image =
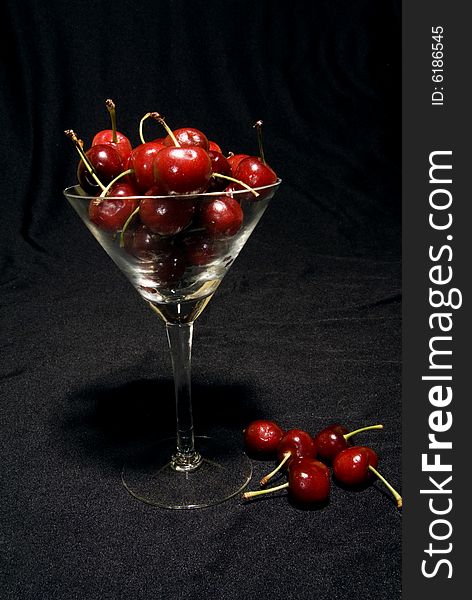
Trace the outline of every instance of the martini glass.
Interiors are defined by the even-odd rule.
[[[92,222],[90,216],[91,205],[98,200],[86,194],[79,186],[70,187],[63,191],[69,202],[92,234],[149,306],[165,323],[172,362],[175,391],[176,419],[176,437],[158,441],[130,458],[123,468],[122,481],[127,490],[138,499],[151,505],[176,509],[205,507],[222,502],[239,493],[248,483],[252,474],[251,463],[242,450],[240,431],[237,437],[226,432],[220,439],[194,435],[191,393],[191,360],[193,325],[208,303],[254,229],[280,184],[280,179],[275,184],[257,189],[258,197],[245,190],[229,193],[242,209],[243,219],[241,227],[233,236],[211,236],[199,223],[198,215],[204,204],[225,193],[215,192],[186,196],[134,196],[135,214],[120,231],[107,231]],[[140,201],[151,199],[175,203],[186,211],[190,202],[192,216],[188,225],[173,235],[159,236],[140,221]],[[107,196],[107,201],[115,200]]]

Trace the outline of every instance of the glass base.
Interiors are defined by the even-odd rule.
[[[138,499],[153,506],[174,509],[189,509],[206,507],[221,503],[242,491],[250,481],[252,474],[252,464],[243,452],[240,444],[233,443],[226,438],[222,443],[213,437],[195,437],[195,447],[202,458],[198,467],[192,470],[182,470],[176,469],[174,458],[176,446],[176,439],[163,440],[132,459],[123,467],[122,481],[128,492]]]

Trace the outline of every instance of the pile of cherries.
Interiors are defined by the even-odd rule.
[[[289,493],[296,502],[313,505],[326,503],[329,498],[331,485],[330,464],[336,481],[347,487],[355,487],[367,484],[375,476],[381,480],[393,495],[398,508],[402,508],[402,498],[377,470],[378,455],[372,448],[365,446],[352,446],[350,440],[352,436],[365,431],[376,429],[383,429],[383,425],[373,425],[350,431],[341,424],[333,424],[323,429],[314,437],[304,430],[294,428],[284,432],[276,422],[268,420],[256,420],[248,425],[244,432],[244,441],[247,452],[251,455],[270,458],[276,455],[279,461],[277,467],[261,479],[260,485],[264,487],[271,478],[282,469],[288,470],[288,481],[272,488],[243,493],[243,498],[248,499],[288,488]]]
[[[120,246],[140,261],[149,261],[169,254],[168,267],[162,269],[162,279],[178,280],[186,266],[200,266],[210,263],[221,249],[221,243],[238,233],[243,223],[241,198],[259,200],[267,196],[267,192],[254,189],[277,183],[277,175],[266,162],[262,146],[261,120],[256,123],[260,156],[231,153],[225,157],[219,145],[196,128],[186,127],[172,131],[160,114],[153,112],[145,114],[139,125],[140,144],[133,148],[130,140],[116,129],[116,109],[112,100],[106,100],[113,128],[97,132],[90,148],[84,152],[84,144],[71,129],[64,132],[73,141],[80,158],[77,170],[78,183],[84,192],[95,197],[89,204],[88,215],[91,222],[100,229],[113,234],[121,231]],[[159,121],[168,135],[146,142],[143,137],[143,124],[149,118]],[[198,203],[194,195],[209,192],[213,194]],[[240,190],[247,190],[247,194],[233,194]],[[190,228],[193,233],[183,235]]]

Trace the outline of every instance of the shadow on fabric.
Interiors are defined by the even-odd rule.
[[[169,379],[154,380],[136,380],[117,387],[101,386],[86,388],[68,398],[67,404],[69,408],[62,423],[61,439],[67,447],[66,455],[74,456],[78,452],[87,455],[87,460],[102,462],[108,466],[120,468],[123,459],[130,451],[163,438],[175,436],[175,407],[173,381]],[[254,389],[238,384],[225,385],[196,382],[192,386],[192,398],[195,430],[197,435],[221,436],[224,431],[236,435],[244,429],[248,422],[261,416],[257,413]]]

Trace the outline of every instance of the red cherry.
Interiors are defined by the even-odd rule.
[[[268,165],[263,163],[260,158],[251,156],[241,160],[235,172],[234,177],[239,180],[254,188],[266,186],[274,184],[277,180],[277,175]]]
[[[137,258],[141,261],[146,262],[156,260],[157,257],[163,253],[169,254],[172,250],[172,243],[170,239],[162,237],[152,231],[143,224],[138,224],[135,228],[128,227],[124,234],[124,247],[127,252]]]
[[[139,213],[141,221],[145,225],[154,233],[164,236],[170,236],[178,234],[186,228],[191,222],[194,212],[194,204],[191,199],[170,197],[162,198],[156,198],[150,197],[141,199]],[[152,196],[154,189],[152,188],[146,195]]]
[[[329,470],[324,464],[317,460],[312,458],[305,457],[292,461],[289,467],[288,481],[289,485],[288,487],[290,495],[297,501],[306,504],[319,503],[324,502],[329,498],[330,492],[330,475]]]
[[[130,184],[118,182],[110,188],[108,195],[102,198],[99,197],[91,201],[89,205],[89,217],[91,222],[104,231],[115,232],[123,228],[124,224],[138,205],[138,200],[129,197],[137,194]]]
[[[209,142],[206,136],[199,130],[195,128],[180,128],[173,131],[173,134],[177,140],[178,144],[182,147],[200,147],[206,150],[209,150]],[[164,144],[167,146],[175,146],[175,142],[169,134],[164,140]]]
[[[358,485],[366,483],[372,476],[369,466],[377,467],[378,463],[378,457],[373,449],[363,446],[354,446],[343,450],[335,457],[333,464],[334,473],[338,481],[346,485]]]
[[[117,131],[116,132],[117,141],[115,143],[113,140],[113,130],[107,129],[109,130],[103,130],[97,133],[94,137],[92,142],[92,146],[103,144],[108,144],[118,151],[123,161],[127,159],[132,150],[132,146],[128,138],[123,134]]]
[[[111,146],[107,144],[99,144],[91,147],[85,154],[102,184],[106,186],[109,183],[123,171],[123,164],[120,154]],[[77,178],[80,186],[89,194],[95,194],[101,190],[96,182],[92,177],[81,159],[77,169]]]
[[[348,433],[348,429],[342,425],[337,424],[326,427],[315,436],[315,442],[317,446],[317,455],[323,459],[331,460],[342,450],[348,446],[348,443],[344,436],[344,435]]]
[[[211,150],[207,152],[210,157],[212,164],[212,173],[217,173],[226,176],[231,176],[232,171],[230,165],[228,161],[221,152]],[[227,184],[227,180],[220,178],[216,177],[212,177],[209,184],[208,191],[222,191]]]
[[[335,458],[333,462],[333,471],[336,478],[339,482],[347,486],[358,486],[367,483],[374,475],[381,480],[384,485],[389,489],[396,501],[398,509],[402,507],[402,497],[377,470],[378,460],[378,456],[376,452],[370,448],[365,446],[354,446],[342,450]]]
[[[280,461],[276,468],[261,479],[260,484],[264,485],[283,467],[289,466],[291,461],[297,458],[307,457],[310,458],[316,458],[316,445],[312,436],[304,430],[296,429],[291,429],[286,432],[281,439],[277,447],[277,456]]]
[[[328,500],[330,492],[330,477],[328,468],[324,464],[317,460],[312,458],[305,457],[293,460],[289,467],[288,482],[270,489],[247,492],[243,494],[243,498],[247,499],[255,497],[288,488],[289,493],[292,498],[298,502],[309,505],[318,504]]]
[[[126,136],[116,130],[116,108],[113,100],[107,99],[105,102],[106,107],[110,116],[112,128],[98,132],[93,139],[92,146],[100,144],[109,144],[117,150],[124,163],[131,152],[132,148],[130,141]]]
[[[244,442],[246,449],[250,452],[260,454],[274,454],[284,434],[283,430],[274,422],[269,420],[256,420],[248,425],[244,432]]]
[[[316,435],[315,440],[317,447],[317,456],[328,461],[332,461],[338,453],[350,445],[350,439],[352,436],[365,431],[376,429],[382,429],[384,425],[374,425],[358,429],[350,432],[346,427],[338,424],[334,424],[327,427],[321,431]]]
[[[244,216],[242,209],[238,202],[229,196],[221,196],[207,201],[200,206],[199,215],[200,222],[207,232],[214,237],[230,237],[235,235],[240,229],[242,225]]]
[[[212,163],[212,168],[213,172],[219,173],[224,175],[231,176],[231,167],[229,163],[227,158],[220,152],[215,150],[209,150],[208,153]]]
[[[252,201],[256,200],[255,196],[251,192],[241,193],[241,186],[236,183],[231,183],[224,189],[224,193],[229,196],[234,198],[241,204],[247,201]],[[235,191],[237,194],[233,195]]]
[[[291,459],[295,458],[309,457],[314,458],[316,455],[316,445],[312,436],[304,430],[298,429],[291,429],[285,433],[278,446],[277,453],[279,460],[283,460],[288,453]]]
[[[246,158],[250,158],[248,154],[236,154],[229,156],[227,160],[230,165],[233,174],[233,176],[236,171],[238,166],[239,166],[240,162]]]
[[[186,235],[182,241],[187,257],[189,264],[196,266],[204,266],[214,261],[216,258],[223,250],[220,243],[200,232],[193,232]]]
[[[158,142],[148,142],[135,147],[129,156],[129,160],[126,166],[134,170],[132,179],[143,194],[155,184],[153,167],[156,156],[166,146],[164,146]]]
[[[222,151],[220,146],[215,142],[210,140],[209,143],[209,150],[221,153]]]
[[[157,154],[154,161],[154,178],[156,183],[164,190],[166,194],[197,194],[205,191],[208,187],[212,173],[212,165],[211,160],[207,152],[202,147],[173,147],[166,147]]]
[[[181,279],[185,271],[187,265],[184,253],[179,248],[174,248],[171,252],[158,255],[155,260],[152,261],[152,275],[150,272],[148,277],[153,277],[159,283],[164,285],[175,284]]]

